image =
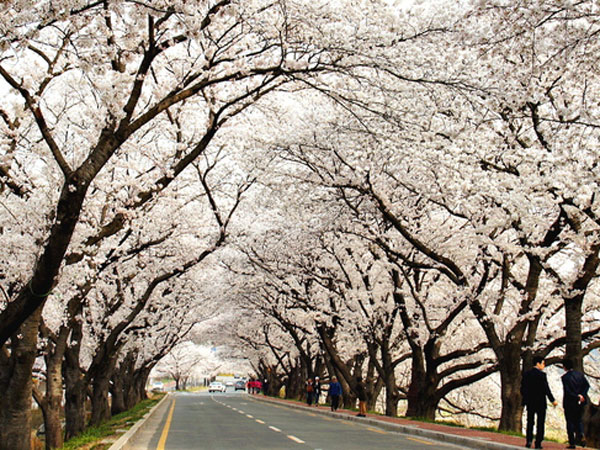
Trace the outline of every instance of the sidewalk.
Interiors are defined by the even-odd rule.
[[[336,412],[331,412],[330,408],[325,406],[311,407],[302,402],[258,395],[249,396],[255,400],[278,403],[294,408],[306,410],[347,420],[359,421],[388,430],[432,439],[473,449],[506,450],[512,450],[524,447],[525,442],[524,438],[497,433],[417,421],[401,418],[394,418],[380,415],[368,414],[366,418],[356,417],[356,411],[340,409]],[[543,448],[549,450],[561,450],[566,448],[567,444],[543,441]],[[581,446],[576,448],[584,450]]]

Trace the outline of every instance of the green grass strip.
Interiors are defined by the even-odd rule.
[[[150,410],[155,405],[161,400],[164,394],[142,401],[129,410],[114,416],[109,420],[96,427],[89,427],[85,429],[83,433],[67,441],[62,448],[62,450],[74,450],[81,449],[98,450],[110,447],[113,443],[107,444],[100,443],[104,439],[117,434],[122,434],[123,430],[127,430],[132,427],[135,423],[144,417]]]

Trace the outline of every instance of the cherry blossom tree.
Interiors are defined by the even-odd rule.
[[[240,4],[230,1],[140,4],[132,1],[70,2],[57,7],[45,1],[32,6],[18,0],[3,3],[3,56],[0,73],[11,103],[1,113],[7,144],[2,163],[3,184],[11,188],[3,193],[11,198],[7,205],[19,221],[11,202],[33,201],[38,212],[29,223],[35,230],[28,242],[28,268],[7,279],[9,290],[1,312],[0,343],[17,347],[16,331],[31,316],[30,326],[36,328],[36,314],[58,282],[63,263],[89,255],[89,248],[127,229],[133,210],[139,210],[173,182],[239,115],[281,86],[331,69],[343,61],[327,50],[307,43],[303,38],[310,16],[320,17],[305,4],[282,5],[259,2]],[[108,167],[125,167],[120,174],[132,186],[115,196],[76,241],[72,240],[77,227],[81,228],[82,210],[92,201],[104,201],[102,184],[110,180]],[[17,436],[15,442],[7,438],[14,431],[7,431],[2,440],[9,446],[24,448],[28,445]],[[137,172],[127,167],[131,161],[145,161],[148,167]],[[18,391],[30,390],[20,385]]]

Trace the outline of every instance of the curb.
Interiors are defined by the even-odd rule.
[[[345,413],[327,411],[316,408],[281,401],[261,396],[250,396],[251,399],[285,406],[291,408],[303,410],[344,420],[354,421],[378,427],[385,430],[427,438],[438,441],[462,446],[471,449],[494,450],[511,450],[522,449],[522,446],[516,446],[495,442],[431,430],[420,428],[416,426],[402,425],[379,420],[375,418],[360,418],[356,416]]]
[[[144,428],[148,420],[163,403],[169,398],[171,394],[167,393],[143,418],[138,421],[124,434],[116,441],[110,446],[108,450],[126,450],[129,446],[129,442],[140,430]]]

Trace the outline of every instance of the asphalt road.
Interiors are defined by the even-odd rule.
[[[178,393],[173,395],[160,420],[132,442],[131,449],[172,450],[211,449],[217,450],[268,449],[320,449],[324,450],[381,449],[410,450],[457,449],[457,446],[379,429],[370,425],[354,421],[341,420],[310,412],[253,400],[250,396],[240,393],[229,392],[225,393]]]

